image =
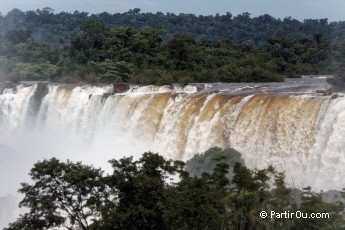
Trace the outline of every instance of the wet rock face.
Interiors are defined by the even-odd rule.
[[[37,107],[36,109],[38,110],[44,97],[48,94],[49,90],[49,88],[48,83],[38,83],[37,86],[34,96],[34,103],[35,103]]]
[[[38,83],[37,86],[35,94],[35,97],[43,98],[46,94],[48,94],[49,89],[48,87],[48,83]]]
[[[130,85],[126,83],[116,83],[114,84],[113,85],[114,89],[114,93],[122,93],[128,91],[130,89]]]
[[[38,83],[36,89],[35,93],[34,93],[33,97],[30,98],[30,104],[28,112],[32,117],[35,117],[38,113],[42,103],[43,98],[49,93],[49,88],[48,83]]]
[[[332,94],[331,99],[335,99],[339,97],[340,96],[336,93],[334,94]]]

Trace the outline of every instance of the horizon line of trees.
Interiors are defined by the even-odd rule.
[[[143,13],[140,8],[135,8],[123,13],[112,13],[105,12],[98,14],[91,14],[77,11],[71,12],[61,12],[55,13],[53,8],[46,7],[42,9],[24,11],[17,9],[10,10],[6,15],[0,15],[0,34],[4,35],[10,31],[19,29],[32,31],[34,39],[38,42],[52,45],[59,48],[64,41],[69,41],[71,35],[80,33],[80,27],[84,21],[91,20],[103,20],[108,27],[132,27],[138,30],[142,30],[146,28],[155,28],[164,30],[167,34],[166,41],[170,39],[174,34],[188,34],[193,36],[198,40],[210,40],[229,39],[240,44],[244,43],[254,46],[266,44],[269,39],[273,37],[290,37],[298,40],[307,38],[308,40],[317,33],[326,33],[335,41],[345,41],[345,21],[333,22],[328,22],[328,18],[316,19],[307,19],[300,21],[288,16],[283,19],[273,17],[267,13],[253,18],[249,12],[243,12],[242,14],[234,15],[229,12],[224,14],[206,15],[199,15],[180,13],[180,14],[156,12],[157,13]]]
[[[286,184],[284,173],[278,172],[271,166],[265,169],[249,169],[241,163],[241,155],[233,149],[225,149],[213,148],[197,156],[186,163],[179,161],[167,160],[158,154],[149,152],[144,153],[140,159],[136,160],[131,157],[125,157],[118,160],[114,159],[109,161],[113,169],[113,173],[105,175],[101,169],[69,161],[62,162],[55,158],[38,162],[32,167],[30,174],[33,183],[22,183],[19,192],[25,196],[18,206],[28,208],[27,212],[19,217],[16,222],[10,224],[6,230],[13,230],[24,229],[28,230],[53,229],[114,229],[244,229],[345,229],[344,202],[327,203],[323,201],[321,193],[313,192],[309,186],[301,190],[293,189]],[[329,213],[329,218],[260,218],[260,211],[281,213],[287,212],[291,213],[299,211],[305,215],[313,213]],[[189,172],[188,167],[193,170],[197,169],[198,175]]]
[[[46,80],[67,83],[116,83],[121,82],[139,84],[154,84],[159,85],[177,83],[184,84],[196,82],[276,82],[283,81],[285,77],[297,77],[303,74],[322,74],[342,76],[345,63],[345,30],[339,21],[336,34],[331,31],[335,24],[328,23],[327,19],[311,20],[302,23],[292,19],[277,20],[268,15],[252,18],[249,13],[233,17],[230,13],[220,16],[200,17],[184,15],[140,13],[140,9],[136,9],[123,14],[102,14],[89,16],[85,13],[54,13],[53,9],[45,8],[41,10],[23,12],[15,9],[4,16],[0,15],[0,52],[0,73],[3,80],[15,82],[23,80]],[[341,86],[345,79],[338,77],[334,84]]]
[[[265,46],[256,47],[245,44],[239,44],[227,39],[211,41],[199,41],[191,35],[185,34],[176,34],[165,43],[166,31],[159,29],[147,28],[140,31],[130,27],[110,28],[102,20],[91,20],[83,23],[80,28],[82,32],[71,37],[70,43],[65,45],[61,48],[57,48],[31,41],[32,33],[24,30],[12,30],[0,39],[0,71],[6,80],[15,82],[22,80],[49,80],[55,82],[74,83],[78,82],[89,83],[116,83],[120,82],[140,84],[155,84],[159,85],[177,83],[184,84],[196,82],[262,82],[283,81],[285,77],[297,77],[303,74],[332,74],[340,69],[345,61],[345,45],[341,43],[336,43],[326,34],[320,33],[315,35],[310,39],[295,40],[289,37],[271,38]]]

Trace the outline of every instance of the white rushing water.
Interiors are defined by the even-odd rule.
[[[138,157],[147,150],[158,152],[168,158],[185,160],[214,146],[234,148],[241,152],[247,166],[262,168],[272,164],[279,170],[284,170],[290,183],[297,187],[309,185],[317,189],[342,189],[345,185],[345,169],[343,165],[345,161],[345,97],[334,98],[312,94],[292,94],[272,92],[266,93],[270,86],[251,87],[231,85],[230,94],[224,90],[211,90],[213,86],[208,86],[206,90],[197,92],[196,86],[176,87],[163,86],[131,87],[127,92],[113,95],[113,86],[70,86],[56,85],[42,86],[36,85],[21,85],[3,90],[0,95],[0,184],[0,203],[6,203],[6,209],[0,208],[0,221],[3,221],[4,210],[11,210],[7,207],[14,203],[1,200],[13,200],[20,182],[29,180],[27,174],[35,162],[52,157],[80,161],[110,170],[107,160],[132,155]],[[14,219],[9,213],[5,218],[7,222]],[[259,88],[255,92],[245,90]]]

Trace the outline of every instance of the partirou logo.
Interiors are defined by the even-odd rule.
[[[328,219],[330,218],[330,214],[328,213],[305,213],[300,211],[292,212],[288,211],[280,212],[271,211],[269,212],[264,211],[260,212],[260,218],[266,218],[268,217],[272,219],[272,218],[283,219],[289,219],[294,218],[301,219],[299,218],[306,219]]]

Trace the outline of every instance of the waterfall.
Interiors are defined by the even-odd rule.
[[[286,172],[287,178],[296,185],[308,185],[320,189],[341,189],[345,184],[345,171],[342,166],[345,160],[345,101],[343,97],[333,98],[312,93],[308,91],[291,94],[277,92],[283,87],[276,84],[266,88],[262,86],[230,85],[228,90],[207,88],[199,91],[196,86],[179,87],[167,86],[160,87],[152,86],[143,87],[133,86],[127,91],[115,94],[112,86],[95,86],[43,85],[19,85],[3,89],[0,95],[0,144],[5,145],[14,150],[19,158],[24,159],[21,168],[27,172],[36,161],[54,156],[63,159],[68,159],[109,168],[107,160],[130,155],[138,156],[145,151],[158,152],[168,158],[187,160],[197,153],[202,152],[214,146],[234,148],[241,152],[248,166],[261,168],[271,165]],[[0,191],[0,195],[6,195],[6,191]],[[276,90],[267,92],[270,87]]]

